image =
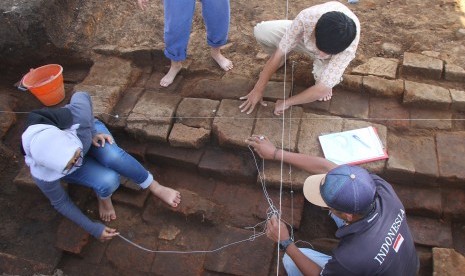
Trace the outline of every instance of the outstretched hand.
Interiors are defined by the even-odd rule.
[[[267,105],[263,100],[262,93],[256,89],[255,88],[245,96],[238,98],[241,100],[246,100],[239,107],[241,110],[241,112],[245,112],[249,114],[254,110],[257,103],[259,103],[263,106],[267,106]]]
[[[275,115],[282,115],[284,111],[288,109],[290,107],[289,105],[285,105],[285,101],[283,100],[277,100],[275,105],[274,112]]]
[[[97,133],[92,139],[92,144],[97,147],[103,147],[105,146],[105,142],[108,141],[108,143],[113,144],[113,137],[110,135],[102,133]]]
[[[276,148],[270,140],[266,136],[262,135],[252,135],[252,136],[248,138],[245,142],[254,149],[261,158],[266,159],[274,159],[275,155]]]
[[[110,228],[105,226],[105,227],[100,237],[100,240],[103,241],[110,240],[115,236],[119,235],[119,232],[116,232],[116,229]]]
[[[267,223],[266,228],[266,234],[268,238],[276,242],[289,239],[290,235],[289,236],[289,231],[286,226],[281,220],[280,222],[276,216],[277,215],[273,215]]]

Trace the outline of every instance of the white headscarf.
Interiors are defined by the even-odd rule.
[[[22,135],[22,142],[25,153],[25,162],[30,168],[31,173],[34,177],[44,181],[54,181],[64,177],[63,171],[78,149],[83,147],[82,143],[76,134],[76,129],[79,129],[79,124],[73,125],[70,129],[62,130],[52,125],[42,124],[36,124],[28,127]],[[70,173],[77,169],[75,166]]]

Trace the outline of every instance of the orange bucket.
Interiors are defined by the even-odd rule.
[[[26,74],[21,81],[21,86],[25,87],[28,90],[38,98],[44,105],[49,106],[55,105],[59,103],[63,100],[65,96],[63,76],[62,74],[63,70],[62,66],[55,64],[51,64],[42,66],[35,69],[31,69],[29,73]]]

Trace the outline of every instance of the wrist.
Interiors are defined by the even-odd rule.
[[[281,150],[279,148],[275,148],[273,155],[273,160],[276,160],[277,155],[279,150]]]
[[[291,238],[287,238],[289,239],[279,241],[279,248],[281,251],[286,252],[287,248],[293,243],[294,243],[293,239]]]

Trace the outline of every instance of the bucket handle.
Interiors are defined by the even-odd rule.
[[[24,92],[29,90],[28,88],[23,85],[23,81],[27,74],[25,74],[21,79],[21,80],[15,83],[14,86],[16,86],[18,90],[22,91]],[[32,67],[29,72],[35,71],[34,70]]]

